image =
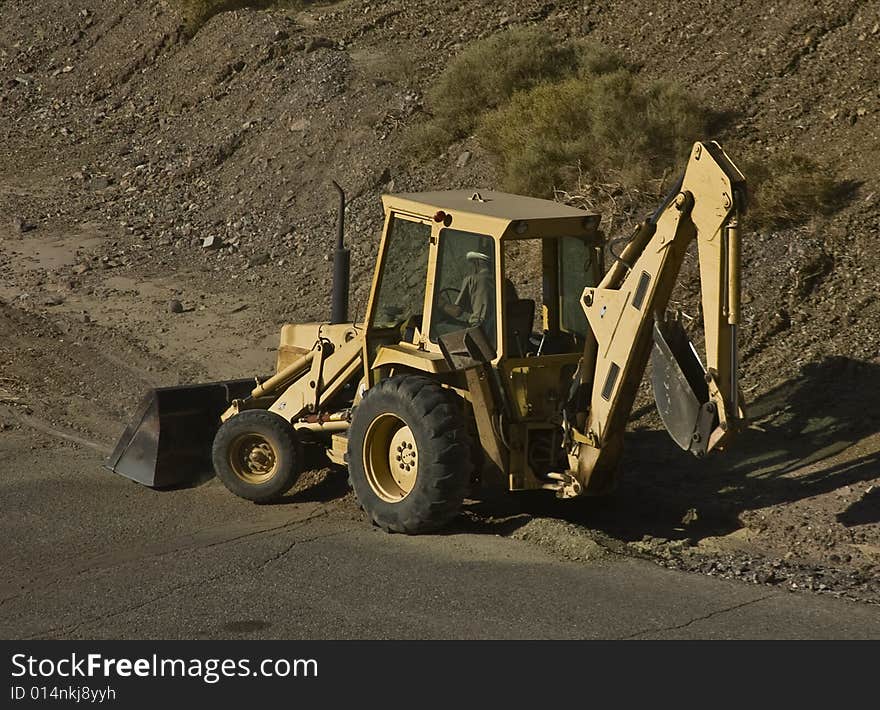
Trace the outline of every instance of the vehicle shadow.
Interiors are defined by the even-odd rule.
[[[844,511],[836,516],[838,521],[847,527],[880,523],[880,486],[867,493],[859,500],[854,502]]]
[[[269,505],[277,505],[294,504],[308,502],[320,502],[327,503],[345,497],[350,491],[347,470],[333,464],[327,457],[322,446],[317,443],[308,443],[303,446],[304,463],[304,470],[299,479],[292,490],[277,500],[272,501]]]
[[[507,502],[499,499],[476,502],[467,508],[479,519],[489,519],[485,531],[503,535],[496,526],[517,527],[536,515],[574,522],[626,541],[641,540],[646,534],[658,538],[699,540],[706,537],[724,535],[742,527],[738,517],[743,512],[781,503],[793,502],[877,477],[880,466],[880,450],[849,459],[838,455],[867,436],[880,431],[880,412],[867,409],[864,403],[880,401],[880,366],[844,357],[835,357],[805,366],[798,377],[762,395],[749,405],[750,428],[741,434],[728,452],[699,460],[680,450],[663,430],[639,430],[628,432],[620,480],[616,492],[608,498],[561,501],[546,495],[509,495]],[[837,517],[846,526],[880,521],[880,496],[874,491]]]

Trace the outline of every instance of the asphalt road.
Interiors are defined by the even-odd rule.
[[[24,430],[0,432],[0,459],[6,461],[0,483],[2,562],[0,569],[0,638],[185,638],[389,639],[492,638],[880,638],[878,607],[666,570],[648,562],[612,556],[592,563],[563,561],[539,546],[486,532],[416,537],[388,535],[369,526],[350,500],[340,498],[341,486],[331,481],[296,493],[284,505],[256,506],[232,497],[216,480],[198,488],[161,493],[145,489],[101,469],[102,456],[96,450]]]

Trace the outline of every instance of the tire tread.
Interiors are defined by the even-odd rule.
[[[364,509],[374,524],[387,531],[414,534],[435,531],[450,522],[459,512],[473,472],[471,457],[473,443],[462,413],[462,404],[458,395],[431,379],[420,375],[401,375],[385,379],[369,390],[355,412],[349,437],[349,482]],[[407,410],[411,413],[409,424],[416,436],[419,450],[419,474],[414,490],[397,504],[384,501],[373,492],[363,471],[362,454],[363,439],[372,417],[370,413],[377,407],[382,411]]]

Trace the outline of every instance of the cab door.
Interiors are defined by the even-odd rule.
[[[430,306],[430,327],[428,332],[430,343],[435,346],[441,336],[475,327],[481,329],[487,342],[493,350],[497,350],[497,334],[499,329],[496,254],[495,241],[491,236],[458,229],[440,228],[438,236],[438,245],[435,268],[432,281],[433,293],[429,294]]]
[[[380,346],[402,343],[417,343],[425,329],[426,296],[431,292],[429,285],[429,267],[432,261],[434,223],[427,218],[391,211],[388,215],[378,257],[366,318],[367,336],[365,340],[365,365],[368,369]]]

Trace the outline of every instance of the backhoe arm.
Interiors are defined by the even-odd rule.
[[[745,179],[716,142],[694,144],[679,191],[640,228],[598,286],[584,289],[582,304],[596,341],[587,345],[581,367],[583,387],[590,388],[589,409],[578,414],[568,432],[570,471],[557,477],[560,496],[604,492],[612,483],[621,455],[624,430],[652,348],[655,342],[655,394],[661,415],[677,443],[699,455],[724,446],[743,416],[737,381],[737,329],[740,307],[740,248],[739,215],[745,204]],[[688,245],[696,238],[698,247],[706,353],[705,369],[694,353],[677,318],[667,321],[665,312]]]

